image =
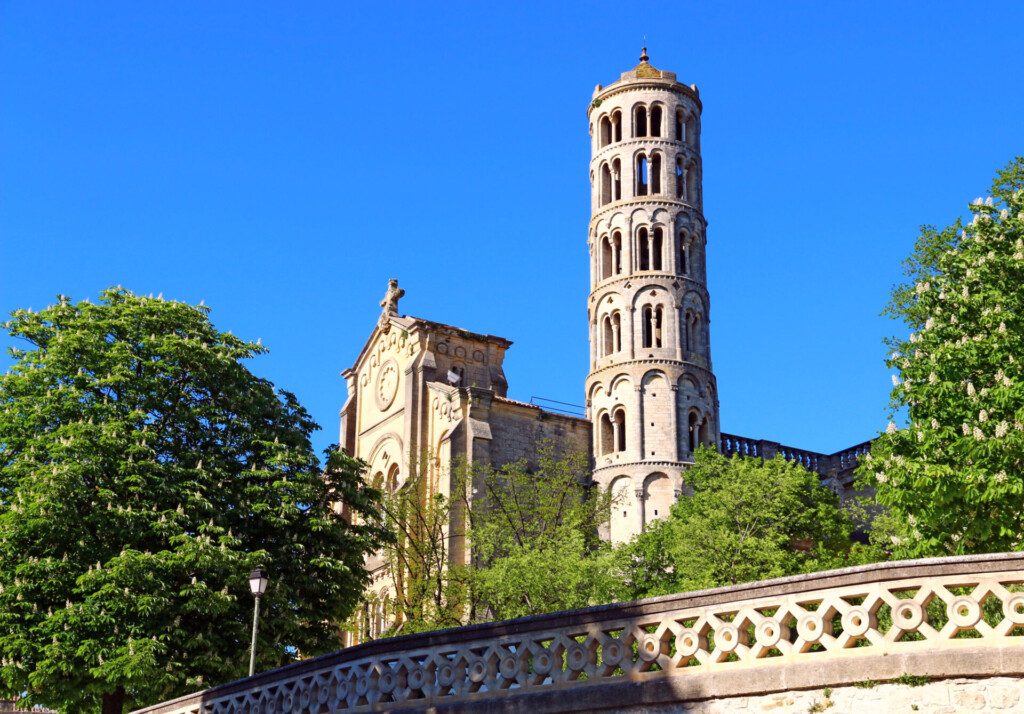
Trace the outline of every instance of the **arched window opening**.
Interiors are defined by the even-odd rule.
[[[643,271],[650,270],[650,243],[648,229],[645,227],[641,227],[638,232],[638,255],[639,253],[638,269]]]
[[[636,160],[636,170],[635,168],[636,180],[635,195],[640,196],[648,194],[648,164],[647,157],[643,154],[639,154]]]
[[[701,422],[699,429],[699,442],[702,444],[711,444],[710,431],[710,423],[708,417],[705,415]]]
[[[661,184],[662,162],[661,155],[655,152],[651,158],[650,178],[651,194],[656,195],[661,193]]]
[[[614,351],[614,339],[611,316],[605,315],[602,321],[602,348],[603,346],[602,356],[606,356],[610,354]]]
[[[613,275],[614,267],[614,250],[612,241],[607,235],[601,238],[601,269],[600,273],[602,279],[607,279]]]
[[[692,353],[696,353],[700,347],[700,316],[694,313],[687,313],[687,333],[686,338],[687,346],[687,350]]]
[[[604,147],[611,143],[612,139],[612,127],[610,119],[606,116],[601,118],[600,123],[600,146]]]
[[[683,199],[685,191],[685,171],[683,165],[683,157],[677,157],[676,162],[675,177],[676,175],[676,198]]]
[[[647,109],[642,105],[638,105],[634,111],[634,127],[633,137],[647,137]]]
[[[697,205],[697,173],[695,165],[691,164],[686,171],[686,201],[692,205]]]
[[[615,412],[613,424],[613,429],[615,433],[615,451],[623,453],[626,449],[626,422],[624,409],[620,409]]]
[[[650,133],[652,137],[658,137],[662,136],[661,126],[662,122],[662,109],[658,104],[651,107],[650,118]]]
[[[677,109],[675,116],[675,137],[676,141],[684,141],[685,137],[684,128],[684,117],[682,109]]]
[[[662,306],[657,306],[654,311],[651,328],[653,339],[653,347],[660,348],[663,346],[662,334],[663,336],[663,317],[664,315]]]
[[[612,183],[610,170],[607,164],[603,164],[601,168],[601,193],[600,204],[605,205],[611,201],[612,191]]]
[[[621,185],[621,162],[619,159],[615,159],[612,164],[612,180],[613,184],[612,193],[612,200],[621,200],[622,196]]]
[[[617,353],[622,350],[621,339],[621,314],[617,312],[612,315],[611,320],[612,334],[613,338],[612,343],[612,351]]]
[[[614,431],[612,422],[610,416],[606,413],[601,415],[600,424],[600,433],[599,450],[602,455],[610,453],[614,450],[615,441],[614,440]]]
[[[700,442],[699,441],[699,417],[697,412],[691,411],[688,418],[688,442],[691,453],[696,451]]]
[[[663,262],[662,258],[663,248],[663,229],[660,227],[655,227],[653,231],[653,237],[651,249],[651,269],[657,271],[663,269]]]
[[[696,143],[696,122],[695,117],[691,116],[686,119],[684,131],[686,142],[693,147]]]
[[[678,242],[679,246],[679,273],[683,275],[688,275],[688,253],[687,236],[685,232],[681,231],[679,234],[679,238]]]
[[[617,275],[623,273],[622,260],[622,239],[621,234],[618,230],[612,233],[611,241],[611,245],[613,272]]]
[[[611,120],[613,127],[613,138],[616,143],[622,141],[622,116],[620,111],[616,110],[611,116]]]
[[[651,348],[653,345],[653,309],[649,306],[645,306],[642,310],[642,338],[641,343],[643,348]]]

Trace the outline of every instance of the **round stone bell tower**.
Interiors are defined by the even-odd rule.
[[[586,382],[587,410],[593,426],[594,479],[615,494],[609,535],[613,541],[628,540],[654,519],[663,518],[683,490],[683,472],[698,445],[719,442],[719,414],[716,383],[710,358],[709,305],[705,265],[706,223],[702,211],[700,132],[701,104],[696,86],[680,84],[673,73],[653,68],[644,48],[639,64],[608,87],[596,86],[588,112],[592,145],[590,168],[592,211],[588,236],[592,283],[588,304],[590,332],[590,370]]]

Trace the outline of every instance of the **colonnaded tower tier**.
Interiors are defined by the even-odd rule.
[[[649,62],[645,48],[639,65],[608,87],[596,86],[590,107],[592,212],[588,238],[591,261],[591,290],[588,303],[590,331],[590,369],[586,383],[588,417],[593,421],[594,480],[616,494],[609,534],[613,541],[627,540],[654,519],[665,517],[684,487],[682,473],[698,445],[719,443],[719,415],[716,381],[712,370],[709,335],[709,300],[705,270],[706,223],[702,211],[700,135],[701,104],[696,86],[680,84],[674,73],[655,69]]]

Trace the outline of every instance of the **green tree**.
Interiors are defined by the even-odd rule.
[[[585,454],[557,455],[550,445],[542,445],[535,469],[523,461],[497,466],[456,462],[443,490],[413,467],[408,470],[416,475],[400,488],[390,489],[384,500],[385,524],[395,535],[379,556],[386,568],[396,597],[385,608],[397,621],[385,634],[408,633],[592,605],[614,600],[618,581],[610,546],[597,536],[609,517],[609,498],[590,486],[588,461]],[[370,608],[383,605],[371,597]]]
[[[599,538],[599,532],[607,525],[610,513],[610,497],[591,483],[588,458],[580,452],[559,456],[549,444],[541,447],[537,467],[532,470],[524,460],[496,468],[476,466],[472,481],[479,500],[472,509],[470,534],[475,568],[471,571],[472,594],[475,620],[505,619],[614,601],[619,580],[614,570],[611,545]]]
[[[15,311],[5,327],[28,347],[10,351],[17,363],[0,380],[0,691],[29,693],[32,700],[67,710],[119,712],[125,704],[141,705],[246,674],[253,601],[245,581],[252,566],[265,565],[273,576],[264,600],[258,663],[266,668],[338,646],[336,626],[356,606],[366,580],[362,560],[382,536],[374,526],[349,525],[335,510],[338,502],[373,521],[377,495],[362,485],[360,463],[333,451],[323,472],[309,443],[316,425],[292,395],[251,374],[242,362],[266,349],[213,328],[206,308],[138,296],[120,288],[103,291],[99,304],[72,303],[65,297],[41,312]]]
[[[851,543],[855,520],[841,507],[837,496],[820,484],[818,475],[779,456],[769,460],[733,455],[730,459],[707,447],[697,451],[694,465],[683,474],[692,494],[678,500],[666,520],[655,523],[622,550],[619,559],[627,596],[637,598],[721,586],[836,567],[870,559],[873,554]]]
[[[383,502],[384,526],[393,535],[377,556],[385,566],[394,597],[385,603],[376,603],[374,594],[370,596],[371,608],[382,607],[387,618],[392,621],[387,631],[387,635],[404,634],[464,625],[468,610],[467,567],[452,558],[453,545],[461,538],[465,499],[460,470],[451,481],[446,493],[440,492],[430,477],[429,469],[413,467],[407,470],[413,474],[401,487],[386,483]],[[423,463],[431,463],[434,459],[427,457]]]
[[[923,227],[906,267],[907,280],[894,288],[886,313],[904,322],[911,332],[907,337],[887,340],[891,353],[887,363],[894,370],[891,405],[907,417],[908,427],[899,430],[892,421],[860,468],[866,484],[875,487],[878,501],[898,526],[890,536],[895,553],[904,556],[1000,551],[1020,548],[1024,514],[1024,231],[1024,157],[1018,157],[996,175],[989,198],[970,204],[971,222],[958,221],[946,228]]]

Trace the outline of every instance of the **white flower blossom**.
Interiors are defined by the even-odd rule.
[[[933,418],[932,417],[930,425],[933,430],[937,430],[941,427],[937,419]]]
[[[1009,213],[1008,209],[1002,209],[999,214],[1000,218],[1000,219],[1004,221],[1008,219],[1009,215]]]
[[[967,285],[963,285],[961,291],[961,297],[965,299],[969,297],[969,289]]]
[[[938,381],[938,377],[936,373],[932,371],[929,375],[928,380],[929,384],[936,384]]]
[[[972,382],[968,381],[966,385],[966,391],[969,396],[975,396],[976,392],[975,388]]]
[[[1008,422],[1004,421],[1000,421],[997,425],[995,431],[995,438],[1001,438],[1005,437],[1009,430],[1009,426]]]
[[[1003,483],[1007,480],[1007,475],[1005,471],[1001,470],[995,475],[994,480],[998,483]]]
[[[985,439],[984,432],[977,426],[973,428],[973,436],[975,440],[981,441]]]
[[[988,420],[988,414],[987,410],[983,409],[979,413],[978,419],[982,424]]]
[[[892,376],[891,374],[891,380],[894,387],[896,387],[900,385],[900,381],[897,375],[893,374]]]
[[[913,527],[917,525],[917,521],[916,517],[912,514],[909,514],[907,518],[908,523]]]
[[[979,206],[983,205],[984,202],[982,197],[977,197],[972,203],[972,205],[976,205]]]
[[[924,330],[932,329],[935,325],[935,321],[933,317],[931,317],[927,318]]]
[[[876,478],[877,482],[883,484],[887,482],[888,478],[884,472],[876,472]]]
[[[990,196],[986,198],[985,203],[986,206],[993,206],[993,197]]]
[[[897,428],[894,423],[890,421],[886,428],[886,433],[891,435],[897,433]]]
[[[918,443],[923,443],[925,439],[925,437],[924,432],[920,430],[916,430],[916,435]]]
[[[891,542],[894,546],[898,546],[902,544],[902,540],[899,536],[893,535],[890,538]]]
[[[914,529],[912,535],[914,539],[919,541],[923,539],[923,535],[918,529]]]
[[[1000,322],[1000,323],[998,327],[998,332],[1001,333],[1006,333],[1007,329],[1005,323],[1006,322]]]

